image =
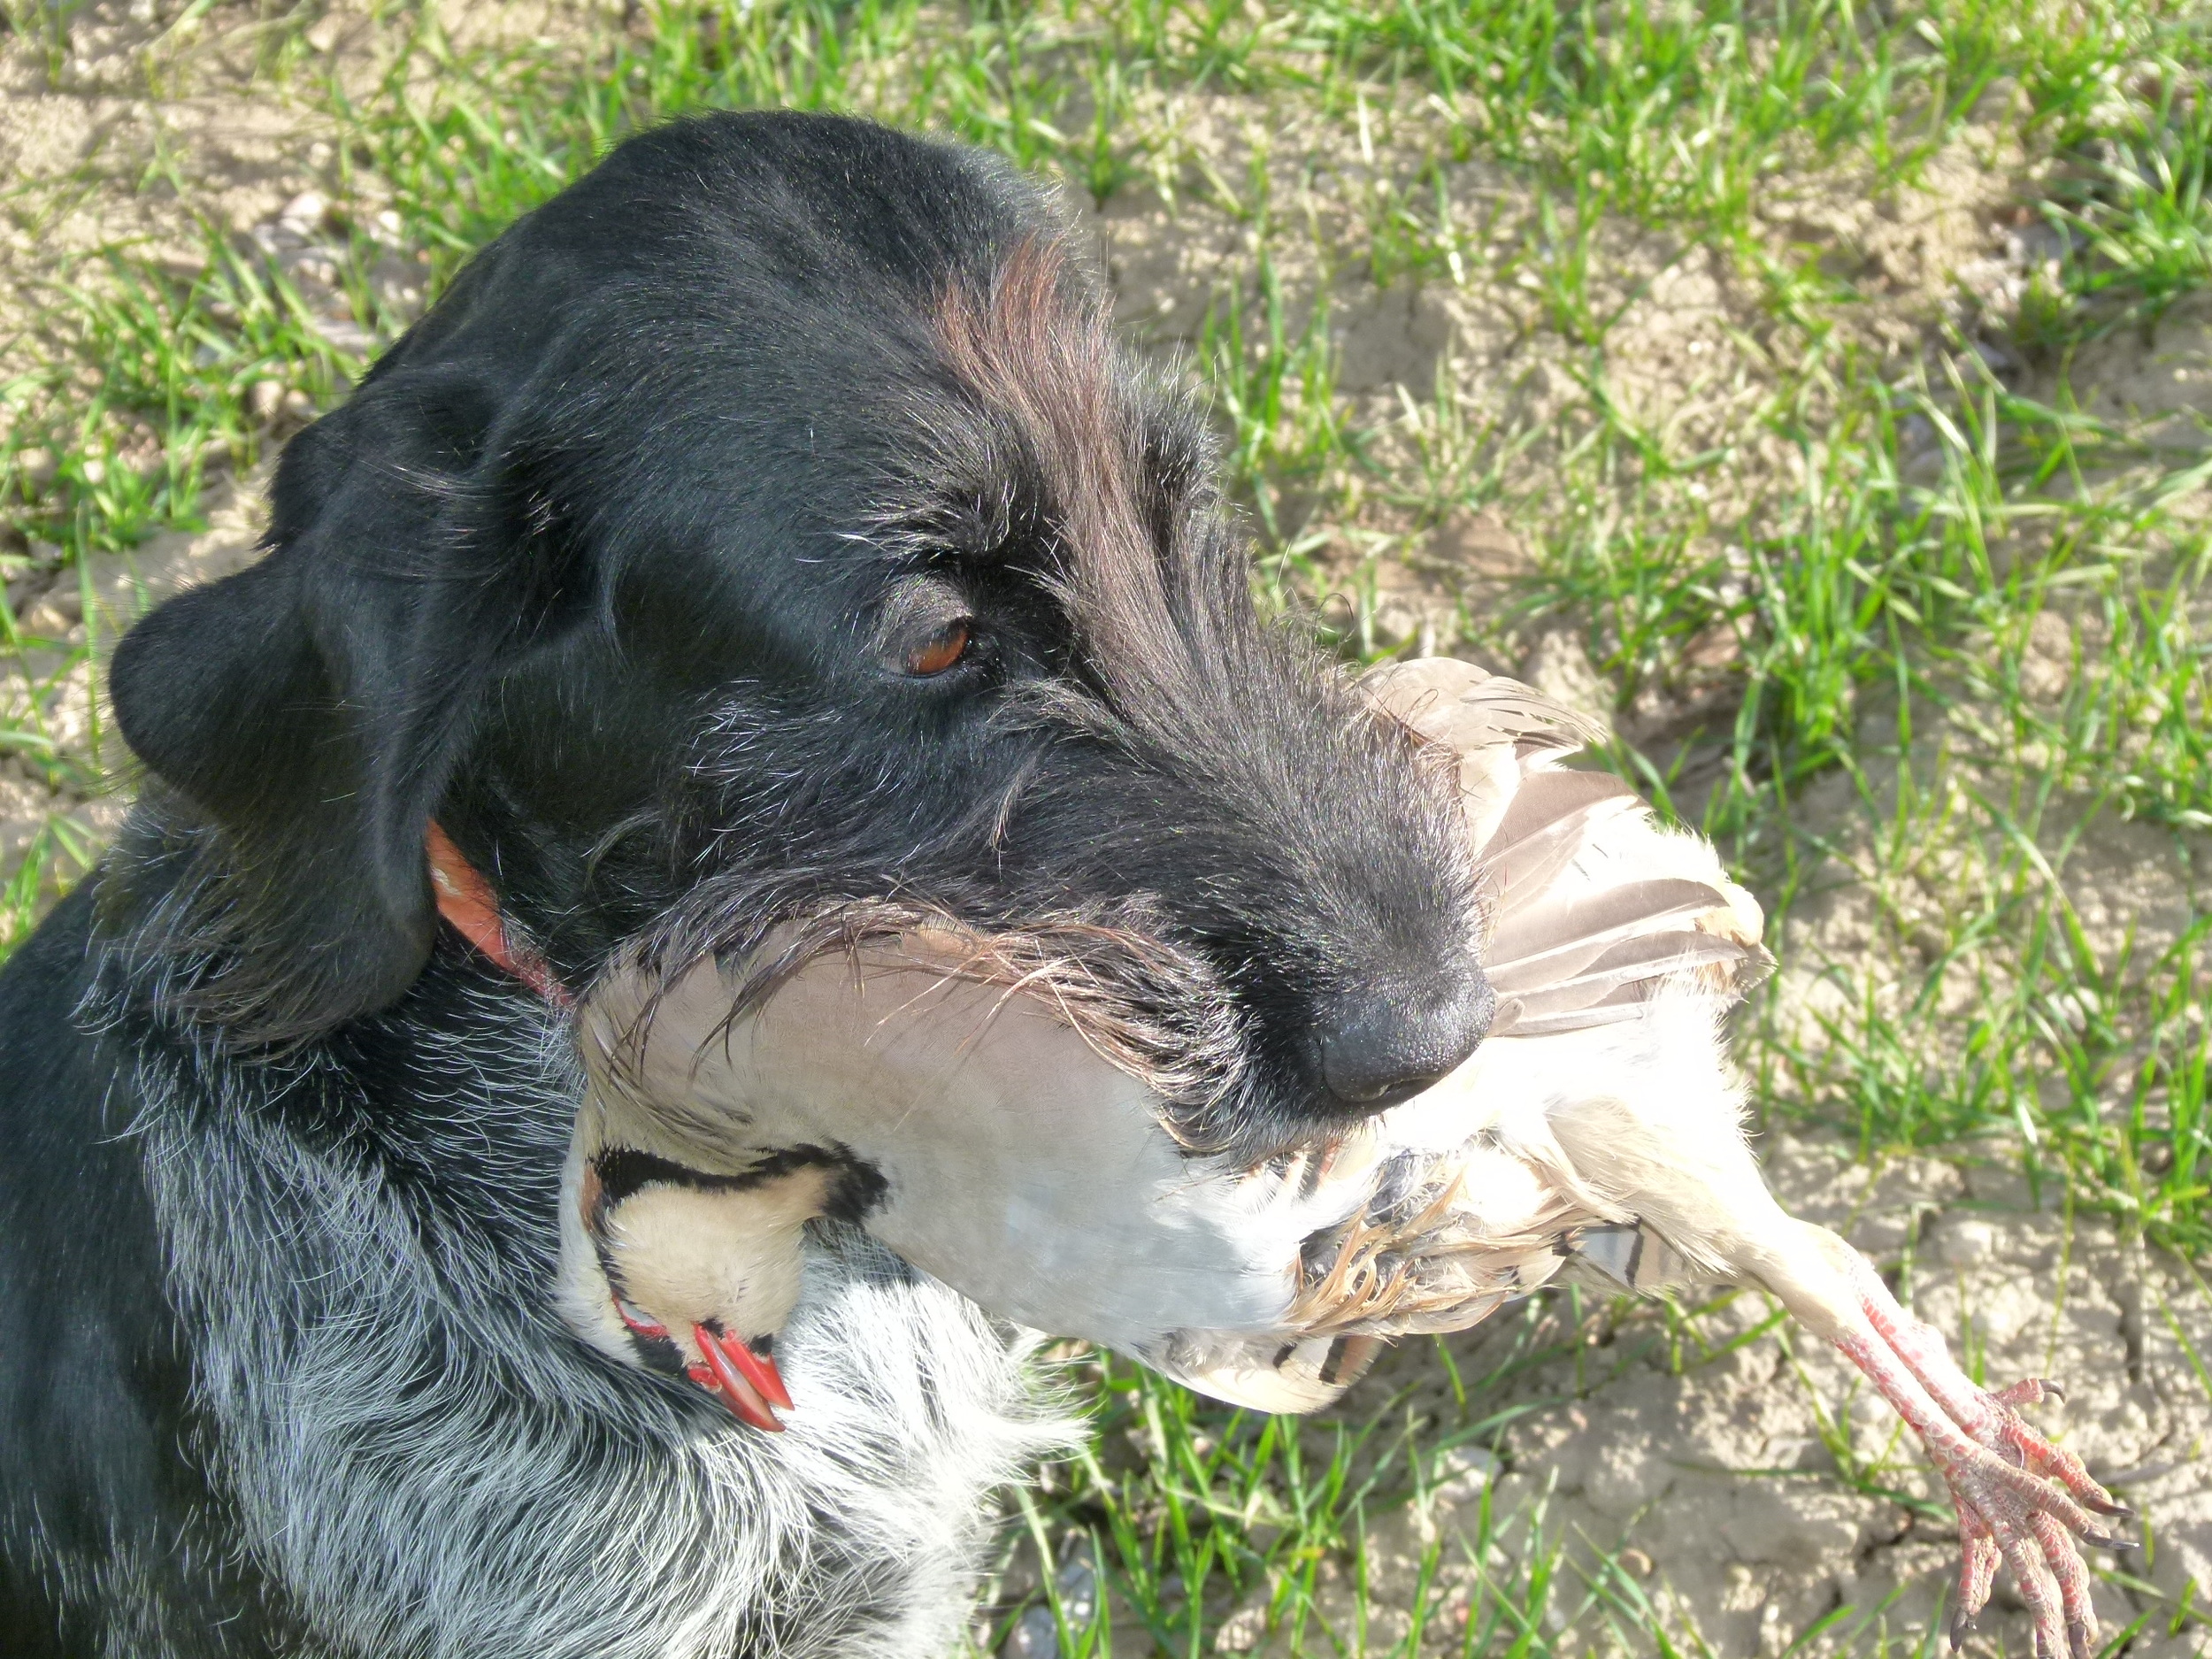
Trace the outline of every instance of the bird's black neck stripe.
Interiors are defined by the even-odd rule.
[[[848,1160],[837,1151],[808,1144],[772,1151],[742,1173],[712,1174],[636,1148],[617,1146],[600,1152],[595,1158],[603,1206],[617,1204],[649,1185],[669,1185],[716,1193],[741,1192],[757,1187],[803,1167],[842,1166]]]

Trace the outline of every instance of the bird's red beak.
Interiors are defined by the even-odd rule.
[[[706,1363],[687,1370],[693,1380],[719,1395],[741,1420],[767,1432],[781,1432],[784,1426],[776,1414],[778,1409],[789,1409],[793,1403],[772,1358],[755,1353],[741,1338],[721,1334],[703,1324],[693,1326],[693,1334]]]

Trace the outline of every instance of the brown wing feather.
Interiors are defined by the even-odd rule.
[[[1688,879],[1684,842],[1652,827],[1647,808],[1625,781],[1610,772],[1564,769],[1558,763],[1601,735],[1598,725],[1517,682],[1452,658],[1428,658],[1374,670],[1362,684],[1379,704],[1459,760],[1462,786],[1491,904],[1485,961],[1506,1002],[1494,1033],[1563,1030],[1626,1018],[1663,985],[1687,972],[1717,995],[1740,996],[1770,967],[1755,906],[1732,885]],[[1664,939],[1632,956],[1609,954],[1632,939]]]
[[[1586,895],[1563,894],[1554,902],[1524,907],[1494,933],[1486,967],[1500,992],[1532,990],[1576,973],[1609,946],[1623,939],[1656,930],[1661,924],[1694,917],[1725,905],[1725,896],[1707,883],[1665,878],[1626,883]]]

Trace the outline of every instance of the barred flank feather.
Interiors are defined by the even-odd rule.
[[[1568,1031],[1630,1015],[1660,987],[1689,970],[1715,995],[1732,1002],[1773,965],[1759,941],[1764,919],[1751,895],[1724,877],[1709,846],[1694,835],[1661,830],[1628,785],[1610,774],[1565,770],[1560,763],[1594,735],[1589,722],[1519,684],[1451,658],[1431,658],[1384,670],[1367,678],[1368,693],[1420,734],[1458,753],[1463,797],[1493,911],[1483,961],[1503,1002],[1492,1036]]]

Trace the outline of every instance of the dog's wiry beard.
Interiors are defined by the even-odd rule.
[[[1094,687],[1072,678],[1040,678],[1018,687],[959,743],[887,743],[879,731],[832,711],[795,712],[756,687],[734,690],[704,726],[660,852],[674,891],[626,955],[640,969],[673,979],[710,956],[733,973],[733,1022],[756,1009],[810,960],[921,932],[961,944],[947,972],[1039,1000],[1161,1101],[1164,1126],[1187,1150],[1255,1163],[1333,1133],[1269,1056],[1251,958],[1288,972],[1300,947],[1294,919],[1317,900],[1270,812],[1288,748],[1309,757],[1298,786],[1326,791],[1333,772],[1370,771],[1395,762],[1403,734],[1379,719],[1333,675],[1255,640],[1238,683],[1286,730],[1255,738],[1252,715],[1220,695],[1211,731],[1194,717],[1165,731],[1139,724]],[[1125,804],[1157,796],[1179,803],[1170,824]]]
[[[909,733],[853,708],[803,707],[759,684],[730,687],[707,718],[657,824],[662,833],[631,849],[666,873],[628,958],[672,979],[710,956],[734,972],[738,1018],[812,957],[920,930],[965,941],[965,961],[953,972],[1039,998],[1161,1099],[1169,1133],[1192,1151],[1260,1160],[1337,1131],[1283,1049],[1302,1039],[1302,997],[1331,979],[1357,979],[1359,958],[1340,959],[1336,940],[1372,936],[1359,907],[1366,886],[1468,887],[1445,790],[1427,776],[1408,736],[1311,653],[1249,621],[1219,629],[1211,682],[1174,700],[1144,697],[1083,672],[1028,675],[999,689],[982,718]],[[1427,818],[1439,869],[1400,872],[1371,849],[1379,821],[1418,834]]]
[[[922,933],[958,948],[939,957],[945,976],[993,985],[1048,1006],[1106,1060],[1139,1080],[1162,1102],[1163,1125],[1187,1151],[1209,1154],[1234,1150],[1257,1156],[1268,1149],[1248,1145],[1240,1129],[1262,1117],[1249,1097],[1256,1088],[1241,1016],[1204,960],[1159,938],[1149,905],[1139,899],[1084,911],[1031,915],[1019,926],[978,926],[971,915],[916,898],[848,899],[795,911],[754,904],[672,916],[639,952],[640,965],[670,981],[710,956],[735,969],[728,1021],[733,1025],[767,1002],[793,976],[822,957],[844,953],[856,963],[865,948]],[[779,918],[764,928],[757,920],[764,914]]]

